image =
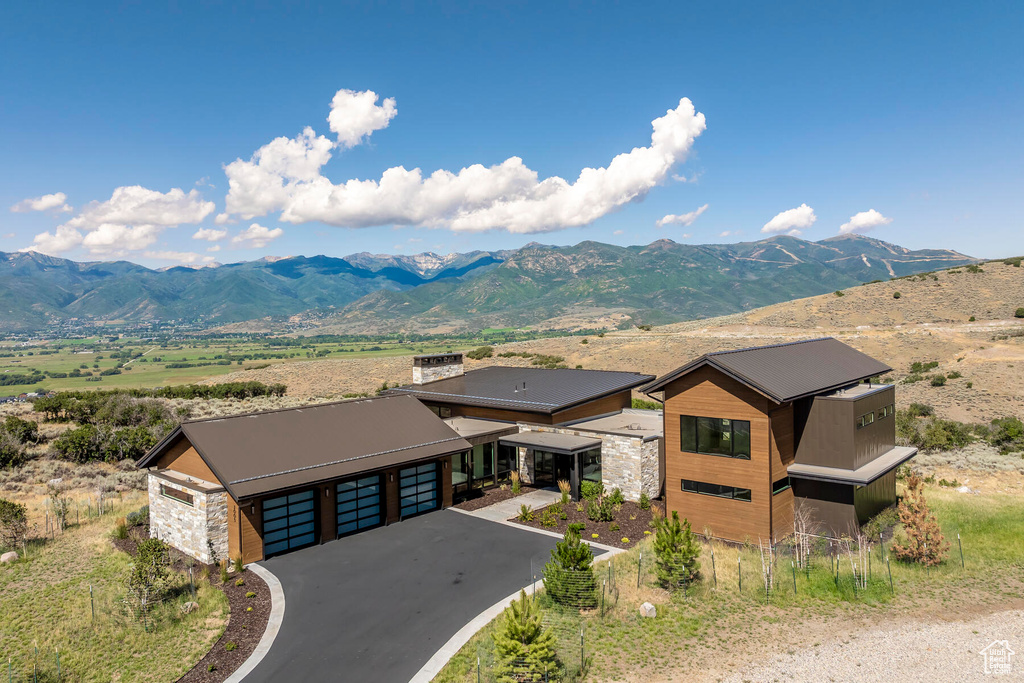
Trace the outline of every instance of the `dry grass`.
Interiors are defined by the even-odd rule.
[[[178,576],[175,593],[154,611],[146,631],[141,624],[127,617],[120,608],[121,576],[131,560],[113,547],[108,536],[116,518],[144,503],[144,494],[136,493],[117,501],[106,515],[86,519],[50,540],[36,540],[30,544],[28,558],[0,568],[0,652],[12,658],[15,675],[31,678],[36,646],[41,680],[52,680],[56,672],[55,648],[59,653],[62,675],[71,680],[103,680],[164,681],[176,679],[197,661],[220,635],[227,620],[227,602],[222,592],[204,584],[198,591],[199,610],[184,616],[179,605],[191,597],[183,588],[188,579]],[[42,508],[41,500],[28,498],[33,523],[38,523]],[[93,623],[89,589],[92,585],[97,617]]]
[[[809,576],[797,573],[797,593],[793,591],[789,556],[778,556],[776,585],[766,606],[755,539],[753,549],[720,543],[702,544],[702,583],[687,595],[671,594],[654,585],[649,541],[612,559],[617,599],[607,598],[604,617],[595,612],[584,617],[587,650],[592,658],[587,681],[713,681],[770,655],[853,638],[862,630],[876,628],[881,619],[889,626],[911,621],[944,621],[1022,607],[1024,552],[1018,540],[1024,532],[1024,517],[1016,497],[1003,495],[968,496],[930,486],[926,493],[954,547],[943,566],[929,571],[916,566],[892,565],[896,595],[891,597],[878,546],[873,551],[873,578],[867,590],[854,593],[848,562],[844,557],[839,587],[832,581],[828,558],[818,556]],[[475,681],[477,656],[485,667],[494,660],[491,624],[465,645],[435,680],[450,683]],[[657,604],[658,617],[648,620],[639,616],[638,607],[645,600]],[[956,542],[957,531],[963,536],[966,568],[961,569]],[[601,583],[609,579],[608,562],[596,562],[596,570]],[[739,591],[737,558],[743,555],[743,592]],[[638,559],[642,551],[646,565],[637,587]],[[711,546],[715,552],[715,570],[711,563]]]

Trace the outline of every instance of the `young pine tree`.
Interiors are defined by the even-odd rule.
[[[555,549],[551,551],[551,560],[543,566],[544,586],[549,597],[558,604],[574,606],[583,609],[591,609],[597,606],[597,582],[593,567],[593,554],[589,545],[582,542],[578,531],[574,528],[569,528],[565,533],[562,541],[558,542]]]
[[[899,503],[898,514],[906,535],[906,543],[897,543],[892,546],[892,551],[898,560],[922,564],[926,566],[934,566],[940,563],[951,545],[945,540],[935,516],[927,505],[923,493],[923,481],[916,473],[912,473],[907,480],[908,489],[907,494]]]
[[[700,547],[688,521],[680,522],[678,512],[673,511],[671,519],[663,518],[658,522],[654,544],[654,549],[656,557],[655,568],[659,582],[666,588],[675,589],[700,579],[699,564]]]
[[[503,613],[499,628],[493,636],[498,660],[496,673],[500,682],[532,681],[543,681],[546,673],[554,673],[557,669],[555,650],[556,640],[552,631],[544,627],[534,600],[521,591],[518,599],[512,601]]]

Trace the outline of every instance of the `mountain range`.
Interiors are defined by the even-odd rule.
[[[308,323],[333,332],[456,329],[534,325],[559,326],[571,319],[589,319],[614,311],[621,321],[659,323],[721,315],[879,280],[970,263],[976,259],[954,251],[939,249],[912,250],[858,234],[812,242],[788,236],[728,245],[689,245],[662,239],[645,246],[624,247],[588,241],[572,246],[529,245],[515,250],[458,254],[376,255],[363,252],[342,258],[323,256],[268,257],[255,261],[201,268],[175,267],[155,271],[130,262],[78,262],[34,253],[0,253],[0,331],[31,331],[72,319],[80,321],[188,321],[213,326],[261,319],[280,322],[313,310]]]

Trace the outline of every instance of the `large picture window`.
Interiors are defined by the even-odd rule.
[[[681,415],[680,420],[680,442],[682,451],[746,459],[750,459],[750,422],[748,421]]]
[[[747,489],[682,479],[681,490],[685,492],[695,493],[703,495],[747,501],[751,501],[751,490]]]

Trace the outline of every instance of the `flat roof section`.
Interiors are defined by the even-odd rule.
[[[616,413],[577,421],[563,425],[575,429],[642,438],[646,440],[650,440],[662,437],[664,432],[662,411],[634,409],[626,409]]]
[[[844,469],[804,464],[792,464],[787,467],[788,474],[794,477],[829,482],[859,485],[867,485],[917,455],[918,449],[910,447],[895,447],[867,464],[855,470]]]
[[[531,431],[501,438],[499,442],[505,445],[516,446],[567,454],[572,454],[600,447],[602,442],[598,439],[553,432],[543,432]]]
[[[652,380],[654,376],[631,372],[572,369],[555,369],[490,366],[468,372],[463,375],[419,385],[407,385],[387,390],[384,395],[402,394],[414,396],[425,401],[478,406],[535,413],[550,414],[609,395],[638,387]]]
[[[458,416],[442,420],[459,435],[472,442],[483,437],[495,437],[518,433],[519,429],[518,425],[514,423],[487,419]]]
[[[885,384],[875,384],[859,383],[825,394],[820,395],[816,398],[822,398],[844,400],[851,400],[856,399],[891,388],[893,385]]]

